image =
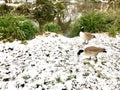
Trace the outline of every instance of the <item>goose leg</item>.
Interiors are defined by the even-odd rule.
[[[79,62],[79,56],[77,56],[77,62]]]
[[[88,60],[91,60],[93,58],[89,57]]]
[[[98,61],[97,57],[95,57],[95,63],[99,62]]]
[[[86,40],[85,43],[88,44],[88,40]]]
[[[86,39],[83,43],[83,45],[89,44],[88,43],[88,41]]]

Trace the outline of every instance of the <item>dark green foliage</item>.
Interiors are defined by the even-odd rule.
[[[119,32],[120,34],[120,24],[119,22],[116,26],[117,28],[117,32]]]
[[[37,4],[36,8],[34,12],[34,17],[39,23],[39,25],[40,27],[46,23],[49,22],[53,21],[56,14],[55,8],[53,3],[49,0],[37,0],[36,3]]]
[[[0,38],[1,40],[6,39],[9,41],[9,39],[13,39],[24,40],[28,40],[34,38],[35,36],[38,32],[37,28],[35,27],[31,20],[30,20],[26,18],[24,17],[26,16],[18,16],[15,14],[7,14],[9,15],[1,16],[0,19],[0,36],[1,36]]]
[[[79,22],[75,24],[74,24],[71,32],[70,33],[70,37],[78,36],[80,31],[80,26]]]
[[[36,0],[36,3],[37,5],[42,4],[46,4],[50,2],[50,0]]]
[[[88,32],[94,33],[97,32],[102,32],[107,30],[106,23],[107,25],[106,20],[106,15],[104,13],[100,12],[91,12],[89,13],[88,13],[84,15],[78,19],[77,19],[73,25],[73,30],[72,28],[71,35],[69,36],[73,36],[71,37],[79,35],[80,29],[83,25],[85,31]]]
[[[114,27],[113,27],[109,29],[109,35],[113,37],[116,37],[117,31],[115,30],[118,30]]]
[[[0,7],[0,16],[10,13],[13,9],[13,7],[12,6],[8,6],[5,4],[1,4]]]
[[[57,13],[56,16],[56,22],[58,26],[59,24],[60,28],[64,34],[64,35],[68,35],[68,31],[71,29],[71,25],[70,27],[72,21],[70,17],[69,20],[66,20],[66,18],[68,18],[67,12],[68,14],[67,9],[67,5],[66,1],[62,1],[60,2],[56,2],[55,5]]]
[[[43,31],[48,31],[57,33],[61,33],[60,27],[57,25],[53,23],[48,23],[44,25]]]
[[[63,22],[65,18],[64,16],[66,15],[64,15],[65,7],[63,2],[59,2],[53,3],[52,0],[36,0],[36,6],[34,11],[33,9],[33,14],[34,20],[35,18],[37,22],[38,20],[39,26],[39,27],[42,33],[44,31],[43,28],[44,30],[44,25],[47,23],[51,22],[55,22],[59,27],[61,30],[65,31],[68,26],[65,22]],[[52,31],[54,31],[53,29]],[[56,33],[56,30],[55,31]]]
[[[33,21],[27,20],[29,21],[24,21],[20,26],[19,24],[20,29],[24,32],[25,36],[25,39],[28,39],[26,40],[34,38],[36,33],[38,32],[34,26],[32,22]]]
[[[56,2],[58,3],[55,3],[56,10],[58,15],[62,14],[63,15],[65,10],[65,6],[64,3],[60,2]]]
[[[103,31],[105,31],[106,27],[105,26],[105,14],[101,13],[97,12],[99,13],[91,12],[93,13],[90,13],[85,16],[81,18],[81,26],[85,27],[85,30],[89,32],[98,32],[102,30]]]
[[[109,14],[108,14],[106,19],[107,23],[106,21],[107,24],[106,24],[108,28],[108,30],[107,30],[110,36],[115,37],[116,37],[117,31],[119,34],[120,30],[120,15],[119,17],[120,13],[120,10],[117,10],[117,11],[113,13],[109,12]]]
[[[115,16],[113,12],[114,19],[114,24],[111,25],[115,25],[113,26],[115,27],[117,32],[120,32],[120,10],[117,10],[115,14]]]

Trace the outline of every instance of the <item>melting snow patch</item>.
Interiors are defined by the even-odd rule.
[[[61,35],[58,35],[54,33],[47,33],[47,35],[39,36],[32,40],[29,40],[27,45],[20,44],[20,42],[19,41],[15,41],[11,43],[4,43],[0,42],[0,90],[119,90],[120,88],[120,38],[119,34],[116,38],[109,37],[106,35],[99,34],[95,34],[96,38],[91,40],[88,45],[84,45],[82,44],[82,40],[78,37],[72,38],[68,38]],[[107,52],[108,53],[102,53],[98,54],[98,62],[94,64],[94,59],[90,60],[86,57],[82,55],[83,56],[77,57],[77,53],[79,49],[83,49],[88,46],[92,46],[90,45],[106,48]]]

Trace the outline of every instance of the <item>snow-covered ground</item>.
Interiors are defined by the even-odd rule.
[[[88,45],[84,45],[82,44],[83,40],[79,37],[72,38],[68,38],[61,35],[58,35],[53,33],[49,35],[38,36],[34,39],[33,40],[29,40],[27,45],[22,45],[19,41],[15,41],[11,43],[8,42],[4,43],[0,42],[0,90],[120,90],[120,37],[118,34],[116,38],[109,37],[105,34],[95,34],[96,38],[91,40]],[[81,55],[78,58],[77,54],[78,50],[86,47],[88,46],[95,46],[102,47],[106,48],[107,52],[108,53],[102,53],[98,54],[98,62],[94,64],[94,60],[89,60],[85,57]]]

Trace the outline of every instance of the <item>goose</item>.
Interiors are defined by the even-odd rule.
[[[81,30],[79,34],[80,37],[84,40],[83,44],[88,44],[88,43],[91,39],[95,38],[95,35],[90,34],[92,33],[84,32],[84,27],[83,26],[79,29]]]
[[[90,60],[92,56],[93,57],[95,58],[95,62],[97,62],[97,56],[99,53],[104,52],[106,53],[107,52],[105,48],[98,47],[92,46],[88,46],[90,47],[87,47],[83,50],[79,50],[77,53],[78,57],[81,53],[83,53],[88,56],[90,56]]]

